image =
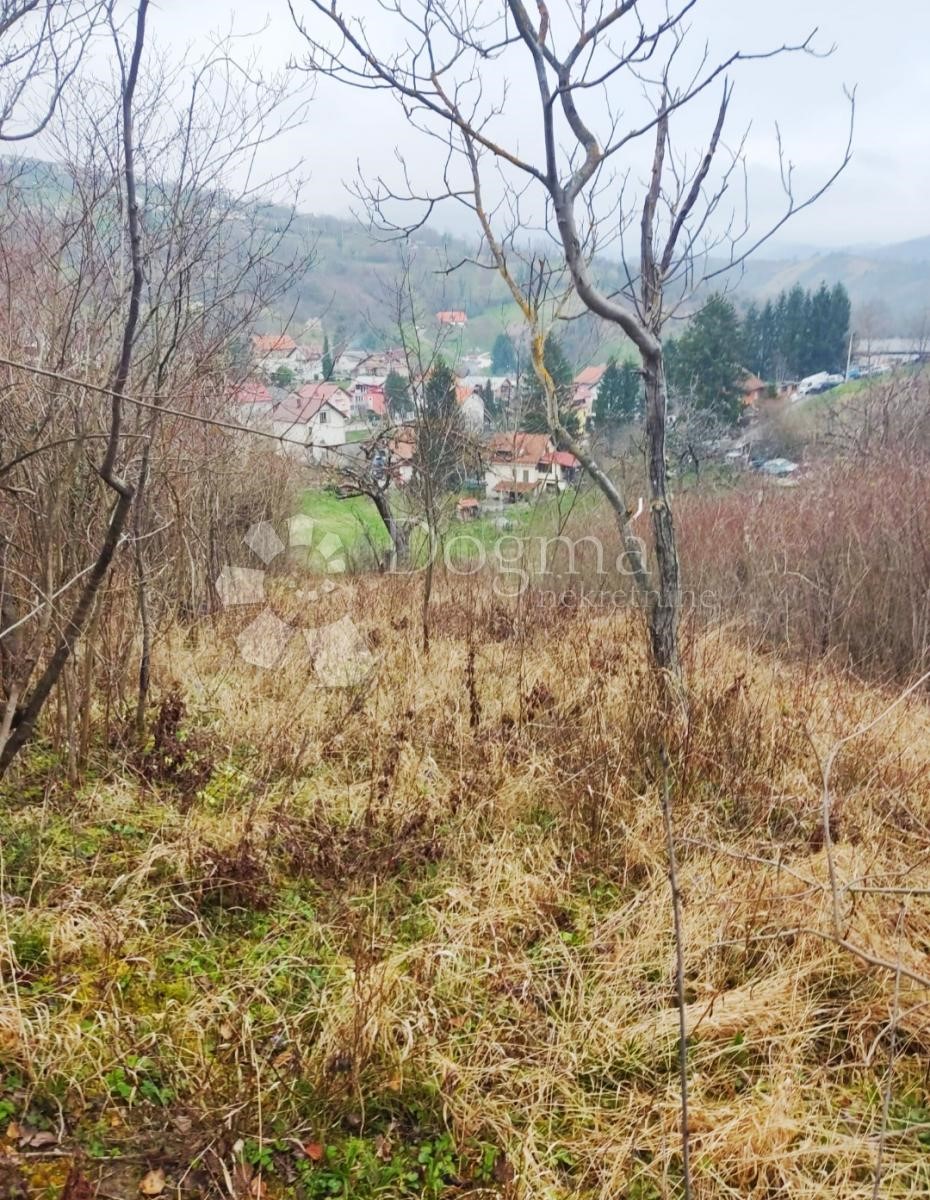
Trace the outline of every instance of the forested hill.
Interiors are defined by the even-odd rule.
[[[396,327],[396,296],[405,256],[409,255],[418,304],[427,318],[441,309],[463,309],[470,319],[462,347],[488,349],[501,328],[518,323],[518,315],[499,276],[471,262],[477,242],[422,229],[407,243],[382,238],[356,221],[321,215],[301,214],[292,220],[290,234],[280,253],[315,245],[314,264],[268,319],[269,330],[286,324],[297,330],[310,318],[320,318],[333,335],[374,343],[392,335]],[[866,308],[878,334],[911,333],[930,309],[930,237],[861,251],[796,254],[792,259],[754,258],[728,287],[740,307],[773,299],[796,284],[813,291],[822,282],[843,284],[851,296],[854,318]],[[45,198],[71,189],[66,174],[51,163],[20,162],[16,171],[32,173],[35,190]],[[566,331],[566,341],[582,354],[584,345],[603,341],[603,333],[582,322]],[[598,263],[597,273],[606,290],[621,289],[624,279],[620,264],[605,258]],[[271,205],[250,211],[250,219],[277,225],[290,219],[286,211]]]
[[[822,282],[843,284],[849,293],[855,316],[867,310],[878,334],[910,333],[930,310],[930,238],[870,250],[812,254],[785,260],[761,258],[750,260],[739,278],[732,278],[728,287],[737,303],[744,307],[754,301],[760,305],[797,285],[814,292]],[[327,326],[343,326],[360,334],[387,331],[393,327],[391,308],[402,268],[402,245],[381,239],[357,223],[327,216],[299,216],[294,229],[316,243],[316,262],[291,300],[297,320],[324,315]],[[444,309],[464,309],[470,320],[465,340],[469,347],[489,348],[497,331],[518,319],[505,287],[496,274],[468,262],[476,247],[462,238],[446,237],[423,229],[413,237],[413,269],[418,297],[426,315]],[[620,264],[602,259],[597,271],[606,289],[623,285]],[[592,337],[583,327],[574,336],[579,340]]]

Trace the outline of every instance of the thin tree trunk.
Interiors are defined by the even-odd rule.
[[[24,706],[14,715],[11,733],[0,755],[0,777],[4,774],[19,752],[33,736],[42,710],[83,634],[91,615],[99,590],[107,576],[128,521],[134,498],[133,488],[116,474],[117,460],[122,444],[122,399],[129,379],[134,342],[139,320],[144,279],[141,230],[135,173],[133,123],[133,105],[145,36],[145,24],[150,0],[139,0],[132,57],[122,84],[122,130],[128,230],[132,268],[132,280],[120,351],[113,378],[110,428],[104,458],[99,470],[102,480],[117,496],[104,539],[80,596],[65,624],[54,653]]]
[[[668,495],[666,447],[665,443],[667,400],[662,355],[660,349],[656,354],[643,357],[646,403],[646,451],[656,563],[656,586],[650,598],[649,625],[651,651],[656,667],[667,673],[676,687],[681,687],[682,669],[679,646],[680,604],[680,572],[674,524]]]
[[[150,688],[152,638],[147,586],[145,557],[142,540],[152,439],[154,431],[154,416],[143,451],[137,491],[134,519],[135,538],[133,551],[137,588],[137,601],[141,630],[141,641],[137,693],[134,725],[137,741],[141,748],[145,738],[145,716]]]

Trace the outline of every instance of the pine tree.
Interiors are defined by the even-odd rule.
[[[830,336],[827,343],[828,354],[832,366],[826,369],[838,372],[845,372],[848,359],[851,311],[850,297],[845,287],[840,282],[833,287],[831,294],[831,309]]]
[[[553,334],[546,338],[544,349],[544,360],[545,366],[554,383],[559,419],[568,432],[574,436],[579,430],[580,422],[577,414],[571,406],[574,393],[574,372],[566,357],[558,340]],[[548,408],[545,392],[534,371],[530,371],[525,380],[520,429],[526,432],[549,432]]]
[[[415,456],[415,475],[424,487],[428,484],[434,494],[442,494],[454,488],[463,476],[464,430],[457,398],[456,378],[453,370],[443,358],[439,356],[426,380],[417,425]]]
[[[834,339],[832,327],[833,323],[833,307],[831,294],[825,283],[821,283],[820,287],[810,298],[810,315],[806,347],[807,351],[800,366],[800,375],[805,376],[822,371],[834,371],[835,354],[833,348]]]
[[[693,403],[695,408],[711,413],[727,424],[734,424],[742,414],[742,380],[744,369],[741,361],[742,333],[735,307],[724,297],[716,293],[708,301],[678,340],[666,350],[666,374],[672,391],[680,401]]]
[[[384,388],[386,402],[391,416],[395,419],[403,419],[410,409],[409,389],[408,382],[397,372],[392,370],[388,375],[385,381]]]
[[[492,350],[492,374],[499,376],[509,374],[516,369],[517,361],[516,350],[512,340],[507,333],[501,332],[496,337]]]
[[[775,305],[769,299],[761,310],[758,321],[758,366],[752,368],[761,378],[769,380],[775,379],[778,373],[778,331]]]
[[[593,410],[594,425],[598,433],[605,433],[612,452],[616,432],[636,417],[641,401],[642,385],[640,373],[629,359],[619,367],[616,358],[610,357],[598,388]]]
[[[328,382],[332,380],[334,372],[334,361],[330,350],[330,346],[328,336],[324,334],[324,343],[321,364],[323,379]]]
[[[780,332],[780,347],[788,376],[794,378],[803,378],[803,368],[807,362],[807,348],[809,341],[810,297],[801,286],[796,284],[785,297],[782,326]]]
[[[756,303],[750,303],[743,319],[742,326],[742,352],[743,362],[747,369],[762,377],[764,370],[764,365],[762,353],[762,318]]]

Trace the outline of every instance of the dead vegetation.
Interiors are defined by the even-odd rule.
[[[473,580],[469,594],[441,586],[438,611],[471,615],[436,621],[430,657],[397,617],[415,583],[389,577],[344,583],[340,602],[377,641],[377,673],[359,689],[319,690],[299,655],[270,673],[242,664],[223,621],[164,642],[157,677],[179,681],[158,722],[170,776],[181,746],[210,746],[196,790],[113,769],[73,786],[39,747],[20,772],[53,778],[38,797],[11,782],[4,800],[0,1103],[13,1132],[41,1128],[91,1154],[87,1178],[107,1177],[109,1153],[149,1154],[133,1178],[156,1165],[181,1195],[247,1195],[256,1178],[271,1196],[673,1197],[681,1188],[674,949],[654,747],[655,710],[640,629],[630,615],[556,609],[539,629],[513,609],[508,636],[501,638],[501,602]],[[817,667],[750,655],[718,631],[692,643],[693,712],[687,739],[673,749],[672,780],[683,908],[694,1193],[699,1197],[871,1197],[882,1144],[882,1196],[923,1196],[930,1181],[926,1063],[930,1048],[928,870],[930,711],[916,694],[838,752],[832,773],[829,839],[822,830],[822,763],[837,740],[878,717],[894,697]]]

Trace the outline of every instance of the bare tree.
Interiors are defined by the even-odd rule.
[[[122,166],[127,230],[132,281],[128,296],[120,344],[112,375],[110,420],[103,457],[97,469],[101,480],[116,497],[105,534],[78,597],[61,630],[53,653],[32,689],[19,706],[7,701],[9,734],[0,750],[0,773],[4,772],[25,744],[31,739],[45,704],[89,622],[98,595],[126,529],[135,489],[122,473],[119,461],[123,448],[124,397],[132,363],[133,349],[139,321],[144,275],[139,208],[135,170],[134,102],[144,44],[149,0],[140,0],[136,15],[135,32],[127,60],[115,24],[112,28],[120,65]]]
[[[48,126],[96,28],[112,5],[112,0],[0,0],[0,142],[20,142],[34,137]]]
[[[439,188],[416,188],[405,162],[399,190],[379,179],[360,188],[384,227],[402,233],[420,227],[443,199],[473,210],[483,236],[480,256],[502,274],[532,331],[533,366],[547,393],[552,436],[579,458],[614,511],[630,567],[645,603],[654,664],[681,695],[679,566],[666,469],[666,394],[661,335],[668,319],[700,284],[738,266],[767,237],[824,192],[849,159],[849,146],[827,181],[803,198],[796,197],[792,166],[782,157],[785,203],[781,216],[760,235],[731,213],[720,226],[723,199],[742,164],[742,143],[727,151],[722,140],[732,95],[729,73],[743,63],[793,52],[814,54],[813,37],[758,53],[735,51],[715,63],[704,49],[693,56],[686,34],[699,0],[684,0],[645,15],[640,0],[550,5],[538,0],[533,18],[523,0],[466,7],[448,0],[397,0],[384,9],[391,31],[374,42],[363,19],[346,15],[330,0],[288,0],[292,15],[309,48],[304,67],[358,88],[389,91],[399,101],[412,125],[441,144]],[[630,528],[631,509],[612,478],[562,425],[543,357],[547,327],[555,317],[567,317],[567,289],[591,313],[617,327],[633,342],[641,360],[646,406],[646,457],[655,560],[651,571]],[[540,158],[531,158],[506,124],[512,90],[522,87],[537,93]],[[710,131],[703,151],[695,160],[678,149],[672,126],[683,109],[699,109],[717,82],[721,91],[709,114]],[[601,285],[595,254],[620,245],[625,277],[616,289]],[[636,197],[628,185],[646,141],[651,145],[644,187]],[[399,222],[396,201],[419,200],[417,218]],[[636,230],[637,261],[633,267],[623,252],[623,237]],[[533,249],[534,232],[548,249]],[[723,261],[709,256],[723,247]]]
[[[60,162],[49,169],[49,201],[37,200],[28,186],[8,185],[4,212],[10,226],[0,251],[9,417],[0,436],[0,502],[14,541],[0,555],[2,682],[0,721],[0,769],[5,769],[37,728],[42,709],[58,683],[81,700],[82,747],[86,747],[99,634],[112,644],[108,669],[120,692],[126,667],[138,655],[135,722],[137,736],[143,735],[154,639],[173,617],[199,612],[229,542],[262,515],[262,497],[277,496],[277,470],[248,480],[247,453],[228,412],[240,369],[235,350],[260,313],[303,276],[313,256],[293,227],[294,210],[265,199],[280,181],[253,177],[256,152],[265,142],[302,121],[306,106],[286,78],[265,79],[254,64],[235,60],[228,40],[211,48],[202,61],[174,66],[142,60],[146,6],[138,8],[135,39],[128,48],[111,12],[109,22],[115,61],[114,80],[86,79],[58,104],[62,111],[46,132]],[[104,516],[98,487],[90,486],[85,455],[98,443],[105,447],[96,474],[117,497]],[[135,622],[131,605],[117,602],[119,592],[136,596]]]

